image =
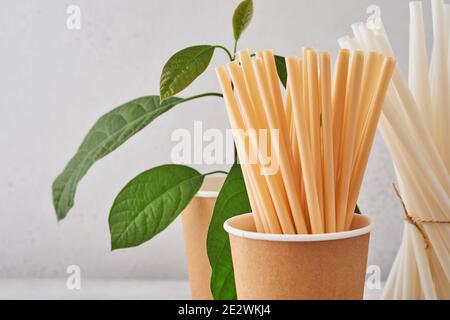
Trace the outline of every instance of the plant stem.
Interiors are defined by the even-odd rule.
[[[222,171],[218,170],[220,171],[215,171],[204,174],[204,176],[207,176],[215,174],[223,174],[227,175],[229,173],[225,171]]]
[[[238,157],[236,145],[234,142],[234,164],[238,164]],[[238,40],[235,40],[233,50],[233,60],[237,59],[236,58],[237,48]],[[234,91],[234,87],[232,83],[233,89]]]
[[[224,96],[220,93],[212,92],[208,92],[210,93],[205,93],[196,95],[186,98],[183,99],[179,102],[182,103],[192,100],[204,97],[212,96],[224,98],[222,97]]]
[[[233,54],[233,61],[236,57],[237,47],[238,42],[236,39],[234,43]]]
[[[233,61],[234,60],[234,56],[232,54],[228,49],[223,46],[219,45],[214,46],[217,48],[219,48],[223,50],[227,53],[228,56],[230,61]]]

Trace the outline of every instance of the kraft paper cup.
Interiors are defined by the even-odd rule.
[[[317,299],[321,300],[338,299],[347,299],[358,300],[363,298],[370,232],[373,226],[371,219],[367,216],[359,215],[354,216],[350,231],[335,233],[311,235],[282,235],[258,233],[256,231],[252,214],[244,214],[227,220],[224,225],[225,230],[229,233],[234,272],[238,299],[247,300],[266,300]]]
[[[208,228],[211,220],[216,199],[226,176],[221,174],[205,176],[203,185],[198,193],[191,202],[184,210],[181,216],[183,228],[185,249],[188,266],[188,272],[192,298],[196,300],[211,300],[212,298],[210,287],[211,270],[207,254],[206,243]]]

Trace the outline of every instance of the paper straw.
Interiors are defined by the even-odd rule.
[[[309,80],[308,71],[307,61],[306,56],[307,58],[307,52],[312,49],[304,46],[302,49],[303,56],[303,60],[299,60],[302,64],[301,70],[302,72],[300,76],[302,77],[303,102],[302,102],[305,109],[304,110],[304,115],[307,119],[311,119],[310,115],[309,104],[309,99],[310,101],[309,94],[308,84]],[[309,120],[305,123],[308,135],[308,139],[310,139],[310,134],[311,130],[310,126],[310,122]]]
[[[248,94],[253,104],[253,108],[248,111],[252,113],[246,116],[254,121],[255,121],[255,125],[260,129],[268,129],[268,122],[264,112],[261,112],[262,108],[262,100],[258,92],[257,86],[256,77],[253,71],[249,50],[247,49],[239,52],[238,55],[239,55],[245,81],[245,84],[247,87]],[[270,133],[267,138],[267,149],[271,151],[272,145]],[[273,177],[280,183],[282,183],[281,176],[278,171]],[[265,164],[270,165],[270,159],[266,159],[260,158],[261,163]],[[278,162],[278,159],[275,160]]]
[[[444,3],[442,0],[432,0],[433,32],[433,48],[430,69],[432,106],[433,106],[432,114],[434,126],[432,127],[437,147],[447,166],[447,172],[450,172],[450,144],[448,141],[450,134],[450,112],[449,107],[450,101],[449,82],[448,49],[449,41],[448,28]]]
[[[356,124],[355,137],[355,149],[356,151],[353,156],[352,166],[354,167],[356,163],[356,157],[358,150],[361,146],[363,129],[367,121],[372,121],[369,117],[369,108],[374,92],[377,83],[377,79],[374,75],[379,73],[382,65],[383,59],[383,55],[373,52],[371,52],[366,55],[366,62],[364,68],[361,87],[361,91],[362,93],[360,102],[355,123]]]
[[[409,86],[420,109],[422,117],[426,120],[428,127],[432,126],[431,111],[431,99],[430,84],[428,74],[429,69],[424,26],[422,3],[418,1],[410,2],[410,14],[411,18],[410,27],[409,67]]]
[[[334,72],[333,89],[332,110],[333,108],[333,147],[334,151],[333,154],[335,173],[335,181],[338,181],[339,167],[338,162],[340,157],[341,141],[345,103],[345,95],[347,84],[348,69],[350,53],[347,49],[341,49],[339,52]]]
[[[250,178],[254,181],[245,185],[249,186],[254,185],[259,186],[253,190],[256,190],[255,195],[259,198],[260,203],[264,204],[264,211],[259,213],[255,211],[255,214],[259,214],[260,218],[260,222],[263,218],[260,216],[265,215],[267,223],[270,226],[269,231],[272,233],[281,233],[281,227],[275,218],[276,216],[271,196],[268,190],[264,180],[260,173],[260,168],[255,164],[250,165],[244,164],[243,167],[247,172],[246,176]],[[216,73],[218,77],[220,85],[224,94],[224,98],[227,106],[228,115],[233,128],[236,130],[246,130],[245,126],[239,114],[239,110],[232,91],[231,84],[226,74],[225,68],[224,66],[216,68]],[[238,135],[236,142],[236,146],[240,158],[245,158],[245,151],[243,148],[243,142]]]
[[[290,108],[289,107],[290,98],[288,101],[287,99],[288,104],[285,108],[286,111],[290,111],[290,115],[288,118],[288,113],[283,113],[283,104],[281,96],[280,88],[275,61],[275,58],[272,51],[263,51],[262,54],[264,64],[267,72],[270,86],[272,92],[273,102],[276,107],[277,111],[275,115],[278,116],[279,127],[283,135],[283,146],[288,154],[286,159],[290,168],[292,167],[293,175],[289,175],[288,179],[292,178],[301,181],[301,175],[299,170],[300,166],[299,158],[294,156],[294,151],[297,156],[299,150],[291,147],[288,151],[288,145],[285,144],[292,138],[293,125],[294,125],[292,117],[292,102]],[[301,216],[305,216],[301,207],[293,210],[300,210]],[[288,89],[286,94],[290,94]],[[299,186],[298,181],[295,185]],[[299,200],[295,196],[296,201]],[[295,224],[302,224],[299,222]]]
[[[321,114],[320,105],[319,86],[318,63],[318,59],[317,54],[314,50],[310,49],[306,51],[306,62],[308,77],[308,95],[309,99],[308,104],[310,129],[311,149],[314,167],[314,178],[319,198],[319,203],[320,213],[322,217],[322,221],[324,221],[323,200],[324,202],[323,189],[322,164],[320,125],[320,112]]]
[[[334,169],[333,150],[332,123],[331,92],[330,55],[327,53],[320,53],[320,85],[322,122],[323,160],[323,178],[324,194],[325,230],[327,232],[336,232],[335,200],[335,188]]]
[[[339,163],[341,169],[339,173],[336,188],[337,231],[345,231],[345,224],[347,209],[347,202],[349,191],[351,177],[355,130],[356,128],[356,115],[360,100],[360,92],[362,75],[364,60],[364,54],[360,51],[356,51],[352,53],[348,78],[345,102],[345,108],[343,126],[341,149]]]
[[[248,88],[248,92],[251,92],[253,101],[255,101],[255,105],[259,106],[259,110],[263,109],[263,102],[261,96],[259,95],[257,82],[250,58],[249,50],[246,50],[239,53],[243,70],[245,70],[244,74],[246,83]],[[280,170],[274,173],[266,176],[266,181],[267,181],[272,194],[276,194],[277,198],[281,195],[284,200],[277,200],[276,206],[278,209],[276,210],[285,216],[291,216],[290,208],[285,205],[288,201],[283,181]],[[264,112],[257,112],[255,108],[254,114],[249,118],[258,118],[260,121],[261,128],[269,128],[269,124]],[[301,228],[301,225],[296,225],[303,233],[307,233],[307,230]],[[297,223],[301,223],[297,217],[296,219]],[[276,157],[280,156],[275,155]]]
[[[269,178],[265,181],[267,181],[276,211],[283,233],[290,234],[295,233],[295,229],[293,224],[290,209],[284,196],[282,180],[280,184],[274,179],[270,178],[273,175],[264,175]],[[236,60],[228,65],[231,76],[237,92],[242,104],[249,106],[245,108],[245,114],[249,114],[251,110],[250,103],[250,99],[248,95],[247,89],[244,83],[244,79],[237,61]],[[274,148],[274,155],[277,162],[279,163],[281,155],[278,153],[277,148]],[[249,121],[253,121],[255,117],[250,116],[246,117]],[[270,127],[271,132],[275,132],[274,128]],[[276,141],[272,141],[272,145],[278,142]],[[251,123],[252,126],[257,124]]]
[[[377,123],[380,116],[384,100],[389,83],[396,64],[394,58],[385,58],[372,102],[370,108],[370,115],[371,121],[366,124],[361,145],[364,146],[360,151],[357,157],[355,169],[352,175],[350,186],[351,188],[349,194],[345,217],[345,227],[349,227],[351,223],[358,195],[358,191],[360,190],[363,179],[363,175],[366,168],[370,152],[376,132]]]
[[[300,149],[297,136],[297,131],[295,126],[295,122],[292,109],[292,99],[289,86],[287,84],[286,93],[286,98],[285,107],[287,115],[290,116],[286,118],[291,118],[290,123],[290,135],[294,166],[294,170],[298,170],[298,174],[295,175],[299,177],[300,185],[300,194],[301,204],[305,218],[306,226],[308,230],[311,230],[311,225],[310,225],[308,209],[306,203],[306,199],[305,188],[303,180],[302,168],[301,164],[300,155]]]
[[[227,110],[234,130],[244,130],[244,125],[241,119],[236,116],[237,108],[237,103],[235,102],[230,83],[226,75],[224,67],[216,68],[216,73],[219,79],[220,84],[224,93],[224,98],[228,106]],[[258,232],[266,232],[270,231],[265,218],[261,215],[262,201],[255,193],[256,189],[254,189],[248,193],[250,202],[253,209],[255,225]],[[242,168],[245,184],[250,188],[255,187],[255,182],[252,178],[251,173],[249,173],[250,169],[248,165],[243,165]],[[235,135],[236,147],[238,152],[241,157],[245,156],[244,143],[241,136]]]
[[[262,233],[269,233],[270,229],[269,225],[265,216],[265,215],[261,213],[265,210],[264,203],[261,203],[260,199],[256,196],[254,190],[258,187],[255,183],[255,181],[251,179],[247,168],[242,170],[244,178],[244,182],[249,186],[247,193],[248,193],[249,201],[253,209],[251,210],[254,212],[254,216],[256,231]]]
[[[239,157],[246,161],[242,164],[244,177],[249,193],[249,199],[255,214],[255,223],[258,230],[287,234],[326,233],[349,230],[353,209],[347,217],[347,209],[350,201],[356,200],[361,184],[350,185],[355,176],[362,178],[386,91],[392,72],[385,63],[380,67],[381,54],[369,53],[366,62],[364,53],[359,51],[351,53],[347,50],[341,50],[332,83],[330,54],[325,52],[318,55],[313,48],[304,48],[303,61],[292,55],[286,59],[288,79],[285,101],[283,102],[274,56],[271,51],[258,51],[255,58],[251,58],[249,49],[239,52],[239,60],[226,64],[233,84],[222,67],[217,70],[232,127],[239,132],[234,134]],[[257,132],[265,129],[278,134],[266,138],[271,151],[271,160],[264,151],[267,146]],[[359,40],[370,31],[356,25],[361,33]],[[269,165],[273,161],[280,166],[270,173]],[[237,103],[235,95],[239,98],[240,108]],[[364,90],[365,96],[361,98],[361,90]],[[337,138],[335,132],[341,133]]]
[[[304,115],[305,108],[302,95],[303,90],[301,65],[298,59],[293,56],[289,56],[286,61],[288,72],[288,80],[291,91],[293,107],[293,115],[296,123],[297,137],[299,143],[301,160],[305,185],[305,190],[311,226],[312,233],[324,233],[324,227],[320,210],[318,194],[314,179],[314,170],[315,170],[312,158],[309,137],[307,130],[307,119]]]
[[[254,109],[244,82],[242,71],[237,61],[228,64],[228,68],[235,87],[235,89],[243,107],[242,112],[243,117],[246,124],[246,128],[258,129],[260,128],[255,120]],[[281,215],[284,214],[289,214],[288,209],[285,205],[286,201],[283,197],[283,191],[282,186],[278,185],[277,182],[272,179],[265,179],[261,175],[265,170],[261,170],[260,175],[260,183],[267,186],[270,195],[273,201],[274,207],[277,210],[268,212],[268,223],[271,229],[275,230],[280,234],[279,223],[282,227],[284,219]],[[255,136],[249,135],[252,147],[253,145],[252,151],[257,155],[259,159],[262,159],[261,150]],[[277,194],[273,196],[274,189],[276,190]]]
[[[300,182],[298,177],[294,178],[293,173],[293,168],[291,151],[286,144],[288,137],[285,130],[280,130],[280,141],[279,145],[280,149],[280,154],[279,161],[281,172],[288,197],[290,208],[291,208],[295,227],[299,233],[307,233],[306,224],[303,211],[301,206],[300,195]],[[260,58],[256,58],[253,62],[253,66],[256,74],[259,92],[262,98],[264,108],[269,124],[270,130],[276,130],[280,128],[280,118],[275,115],[282,113],[283,108],[276,103],[274,103],[274,98],[270,93],[274,94],[269,83],[274,80],[273,76],[267,75],[265,66]],[[271,61],[267,61],[266,65],[271,65]],[[274,73],[273,69],[269,68],[269,72]],[[289,226],[286,220],[286,227]]]
[[[285,111],[286,115],[286,122],[289,127],[288,134],[289,132],[289,137],[291,144],[291,149],[294,165],[294,170],[298,170],[300,167],[300,163],[298,147],[296,139],[295,126],[294,120],[292,116],[292,102],[290,90],[289,86],[287,86],[286,91],[286,96],[284,106]],[[297,171],[296,176],[298,176],[301,174],[300,171]]]

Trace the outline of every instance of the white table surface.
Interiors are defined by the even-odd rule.
[[[182,300],[191,298],[190,293],[189,284],[187,280],[157,280],[137,279],[129,280],[107,279],[82,279],[80,290],[69,290],[66,286],[66,279],[0,279],[0,300],[13,299],[84,299],[90,300],[93,299],[135,299],[139,300],[146,299],[169,299]],[[366,287],[365,299],[379,299],[382,290],[368,290]]]

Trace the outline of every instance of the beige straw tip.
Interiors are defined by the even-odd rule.
[[[348,55],[350,54],[350,50],[345,48],[341,48],[339,51],[339,54],[344,55]]]
[[[243,55],[250,55],[250,49],[248,48],[244,48],[246,49],[243,49],[237,52],[237,55],[240,59],[242,56]]]

